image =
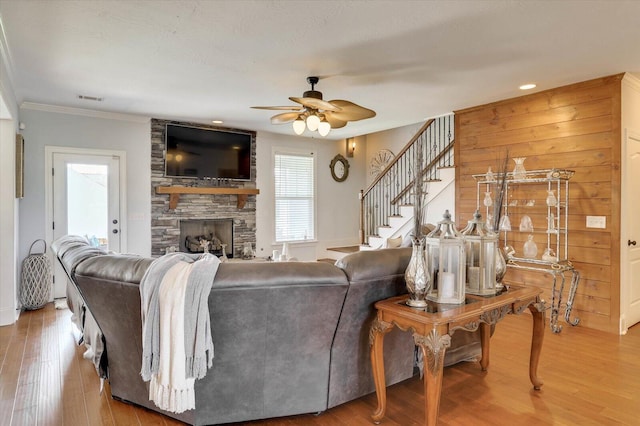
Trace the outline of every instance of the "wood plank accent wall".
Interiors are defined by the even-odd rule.
[[[524,164],[527,170],[554,168],[572,169],[576,173],[570,181],[569,197],[569,258],[581,275],[573,311],[581,320],[581,326],[618,333],[620,311],[620,266],[621,102],[621,86],[622,74],[601,78],[502,101],[457,111],[455,122],[456,145],[455,150],[456,178],[456,221],[462,227],[471,218],[476,206],[476,184],[472,175],[486,172],[489,166],[496,170],[507,149],[510,157],[527,157]],[[551,302],[552,277],[548,274],[514,270],[510,268],[506,277],[507,281],[542,286],[545,290],[545,299]],[[606,229],[586,228],[586,215],[606,216]],[[514,247],[521,252],[523,243],[517,242]],[[544,249],[544,244],[538,243],[539,255]],[[510,162],[510,172],[515,163]],[[566,301],[567,287],[563,296]]]

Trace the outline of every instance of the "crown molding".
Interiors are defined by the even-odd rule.
[[[73,115],[116,120],[144,123],[150,122],[150,117],[137,115],[111,112],[61,106],[29,102],[23,102],[20,106],[21,109],[49,112]]]

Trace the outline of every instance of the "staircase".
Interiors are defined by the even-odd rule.
[[[438,171],[439,179],[430,181],[427,186],[428,190],[426,201],[427,207],[424,223],[428,223],[435,224],[442,220],[442,214],[447,209],[451,210],[455,209],[455,167],[442,168]],[[414,211],[413,204],[404,204],[399,207],[399,214],[388,217],[385,225],[378,226],[376,234],[369,235],[366,244],[360,244],[360,250],[372,250],[386,247],[386,243],[387,239],[400,237],[404,238],[413,231],[413,217]]]
[[[436,223],[441,220],[445,209],[455,209],[455,169],[453,165],[453,140],[454,117],[453,114],[428,120],[393,160],[376,178],[367,189],[360,191],[360,248],[351,247],[328,248],[327,252],[334,258],[339,259],[354,250],[371,250],[385,247],[388,238],[404,237],[413,231],[413,186],[416,176],[426,185],[427,201],[424,223]],[[417,164],[417,158],[422,159],[421,164]]]

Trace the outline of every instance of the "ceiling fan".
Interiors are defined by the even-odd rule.
[[[365,108],[347,100],[335,100],[327,101],[323,100],[322,93],[313,89],[320,79],[315,76],[309,76],[306,81],[311,85],[311,90],[304,92],[302,97],[288,97],[292,101],[297,103],[301,106],[257,106],[251,107],[257,109],[290,111],[277,114],[271,117],[271,124],[282,124],[293,122],[293,129],[296,134],[301,135],[307,128],[311,131],[317,131],[322,136],[327,136],[331,129],[343,128],[350,121],[356,121],[373,117],[377,114],[371,109]]]

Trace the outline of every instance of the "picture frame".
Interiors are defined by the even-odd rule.
[[[15,155],[15,197],[20,199],[24,197],[24,137],[20,134],[16,134]]]

